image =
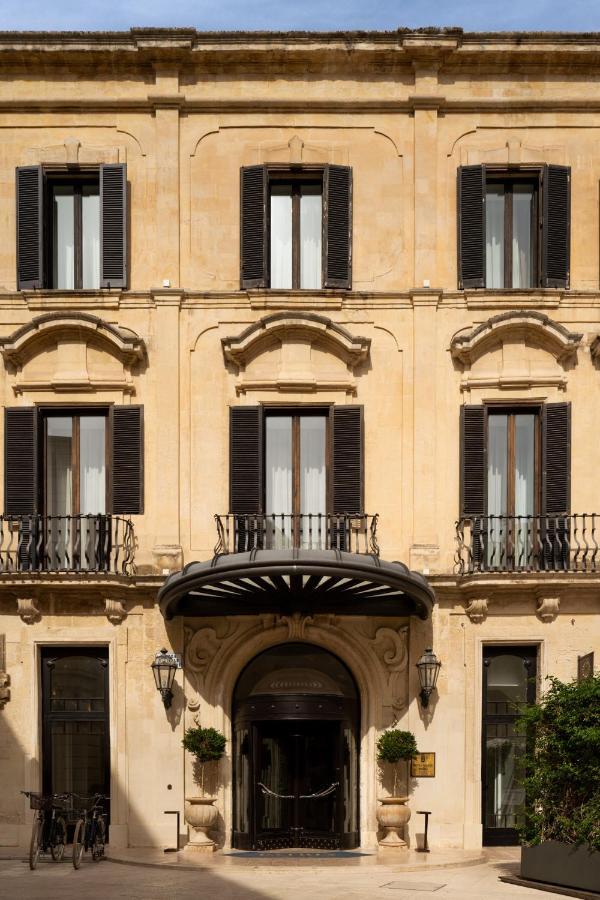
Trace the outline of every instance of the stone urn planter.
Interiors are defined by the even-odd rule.
[[[185,820],[193,831],[186,848],[194,851],[212,853],[215,847],[215,842],[208,836],[208,831],[215,827],[218,817],[218,810],[214,805],[216,798],[201,796],[186,797]]]
[[[384,836],[379,842],[379,846],[383,848],[402,849],[408,849],[408,845],[404,839],[404,829],[411,817],[411,811],[406,805],[409,797],[385,797],[378,800],[381,804],[377,811],[377,818],[380,825],[385,832]]]

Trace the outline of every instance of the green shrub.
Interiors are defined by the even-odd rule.
[[[199,766],[200,772],[200,782],[202,794],[204,794],[204,769],[206,763],[219,760],[224,754],[226,743],[226,738],[222,733],[213,728],[203,728],[198,726],[187,729],[184,735],[182,742],[184,749],[194,756]]]
[[[382,733],[377,742],[377,760],[384,763],[391,763],[394,767],[394,781],[393,790],[394,796],[397,796],[398,764],[403,760],[410,761],[417,753],[417,745],[414,735],[410,732],[392,728]]]
[[[600,674],[577,682],[563,683],[551,676],[550,686],[539,702],[526,708],[520,715],[518,730],[528,736],[527,748],[522,761],[522,780],[527,799],[521,836],[525,843],[534,844],[554,840],[570,844],[587,843],[592,848],[600,851]]]

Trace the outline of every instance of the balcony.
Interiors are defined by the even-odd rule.
[[[66,572],[105,573],[124,575],[134,574],[134,534],[132,522],[125,518],[108,515],[53,516],[24,515],[20,516],[0,516],[0,574],[27,572],[62,573]]]
[[[354,514],[277,514],[265,515],[215,514],[218,536],[214,555],[246,552],[254,550],[337,550],[352,553],[380,556],[376,536],[378,515]]]
[[[600,565],[600,547],[597,541],[596,521],[597,515],[584,513],[561,516],[542,515],[520,516],[478,516],[460,519],[456,524],[456,540],[455,569],[459,575],[468,575],[476,573],[582,572],[595,573]]]

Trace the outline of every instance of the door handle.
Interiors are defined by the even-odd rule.
[[[284,795],[274,792],[265,786],[263,783],[257,782],[258,786],[261,788],[261,792],[266,795],[274,797],[278,799],[294,799],[295,794],[288,795]]]
[[[334,782],[328,787],[320,791],[311,794],[299,795],[299,799],[316,799],[324,797],[334,792],[339,785],[339,782]]]

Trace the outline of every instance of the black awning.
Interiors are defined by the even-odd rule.
[[[188,616],[250,615],[276,612],[283,613],[395,616],[415,615],[424,620],[430,616],[434,600],[433,590],[424,578],[399,562],[385,562],[375,555],[349,553],[336,550],[253,550],[248,552],[219,555],[206,562],[192,562],[166,580],[158,595],[161,612],[167,621],[177,615]]]

